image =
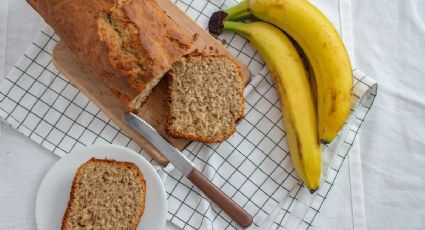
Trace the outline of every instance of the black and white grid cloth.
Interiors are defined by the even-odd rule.
[[[254,76],[245,91],[246,114],[237,127],[237,132],[227,140],[219,144],[204,144],[192,142],[183,152],[213,182],[254,217],[253,229],[308,229],[311,225],[335,180],[343,161],[346,157],[376,95],[377,86],[374,80],[358,70],[353,70],[354,84],[352,113],[337,140],[328,146],[323,146],[323,171],[321,187],[315,195],[310,195],[297,178],[291,163],[282,120],[280,104],[271,77],[260,56],[245,39],[233,33],[225,33],[219,38],[228,41],[227,48],[243,63],[249,67]],[[154,164],[151,158],[132,140],[124,133],[92,102],[55,69],[51,61],[51,50],[59,40],[50,27],[45,27],[36,38],[0,85],[0,117],[11,126],[23,134],[59,156],[63,156],[77,149],[87,145],[110,143],[126,146],[140,153]],[[184,177],[169,165],[164,169],[157,167],[166,187],[168,203],[168,220],[184,229],[236,229],[240,228],[229,217],[207,199]],[[223,6],[204,0],[179,0],[175,3],[202,27],[206,28],[209,15]]]

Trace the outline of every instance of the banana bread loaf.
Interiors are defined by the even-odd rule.
[[[137,110],[150,92],[175,61],[182,57],[192,44],[193,38],[182,30],[174,21],[163,12],[154,0],[27,0],[32,7],[37,11],[71,49],[76,56],[90,67],[95,74],[103,80],[105,84],[125,105],[130,110]]]

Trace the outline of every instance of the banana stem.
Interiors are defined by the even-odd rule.
[[[243,36],[248,39],[250,38],[250,28],[249,24],[244,23],[240,22],[226,21],[224,21],[223,25],[223,29],[226,30],[230,31],[235,32]]]
[[[252,18],[253,16],[251,12],[244,12],[246,13],[242,13],[232,18],[233,19],[229,21],[238,21],[246,19]],[[227,20],[227,17],[224,19]]]
[[[234,21],[239,20],[241,19],[240,15],[243,15],[247,13],[251,13],[249,11],[248,4],[248,0],[243,0],[243,1],[236,5],[232,7],[225,10],[225,11],[228,15],[226,16],[225,20],[230,21]],[[242,18],[244,18],[243,16]]]

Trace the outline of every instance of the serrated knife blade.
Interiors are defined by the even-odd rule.
[[[187,176],[194,168],[194,166],[191,161],[190,161],[182,154],[180,150],[179,150],[173,146],[166,140],[150,125],[145,121],[132,113],[125,113],[124,117],[128,124],[145,138],[149,142],[154,145],[156,149],[162,153],[173,165],[176,169],[180,171],[183,175]]]
[[[253,221],[252,216],[243,209],[222,191],[204,176],[181,152],[167,141],[150,125],[145,121],[136,115],[130,112],[124,113],[124,118],[130,126],[140,134],[158,150],[173,164],[175,168],[179,170],[183,175],[197,187],[211,200],[215,203],[225,212],[238,224],[242,227],[245,228],[249,227]]]

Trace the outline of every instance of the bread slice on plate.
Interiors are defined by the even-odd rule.
[[[143,175],[140,170],[134,163],[111,160],[105,160],[92,158],[88,161],[79,167],[73,180],[69,203],[62,221],[62,230],[86,229],[113,229],[115,230],[124,229],[136,230],[144,211],[146,191],[146,184]]]
[[[166,129],[169,134],[175,137],[179,137],[207,143],[215,143],[223,141],[233,134],[236,129],[236,123],[243,117],[244,111],[244,99],[243,95],[244,79],[237,64],[233,62],[230,58],[220,55],[196,53],[185,56],[174,64],[169,72],[169,114]]]

